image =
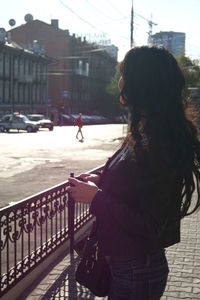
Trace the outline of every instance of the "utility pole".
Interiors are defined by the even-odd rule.
[[[134,44],[133,34],[134,28],[134,13],[133,4],[133,0],[132,0],[131,13],[131,17],[130,32],[131,30],[130,35],[130,47],[133,48]]]

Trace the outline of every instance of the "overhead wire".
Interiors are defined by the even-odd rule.
[[[59,0],[59,2],[73,14],[77,17],[82,21],[94,29],[100,30],[102,32],[106,32],[104,31],[98,27],[89,22],[82,17],[73,10],[70,6],[65,3],[64,2],[63,0]],[[88,3],[88,5],[94,9],[102,15],[103,15],[110,20],[110,19],[115,22],[116,21],[121,23],[125,23],[121,21],[120,20],[120,19],[116,20],[112,18],[103,12],[88,0],[84,0]],[[152,22],[151,21],[139,14],[135,12],[134,11],[134,15],[138,16],[148,22]],[[115,8],[115,12],[116,11],[121,14],[122,13]],[[123,16],[122,19],[130,17],[128,16]],[[122,37],[126,39],[128,39],[127,37],[121,36]],[[106,3],[106,4],[110,4],[108,0]],[[113,10],[113,7],[112,8]]]
[[[101,10],[96,6],[90,2],[88,1],[90,0],[85,0],[89,5],[91,7],[101,14],[101,15],[106,16],[104,17],[111,19],[109,20],[116,21],[109,15],[105,14],[105,12]]]
[[[59,0],[59,2],[75,16],[78,18],[83,22],[92,28],[99,31],[100,32],[105,33],[109,35],[120,37],[128,41],[130,37],[126,36],[120,35],[118,31],[118,33],[114,32],[113,31],[111,35],[107,30],[103,30],[97,26],[88,21],[80,15],[73,9],[62,0]],[[104,25],[110,23],[117,22],[121,24],[126,24],[122,20],[129,17],[130,16],[124,16],[119,19],[115,19],[110,17],[110,15],[108,16],[105,12],[100,9],[95,5],[88,0],[85,0],[85,1],[89,7],[90,7],[101,15],[110,20],[109,22],[105,22],[103,23]],[[145,21],[149,24],[151,21],[154,26],[156,24],[151,20],[150,20],[138,13],[134,11],[134,16],[137,18],[143,19]],[[110,1],[108,1],[107,0],[106,5],[108,5],[116,12],[121,15],[121,11],[118,10],[115,5],[111,5]],[[135,26],[135,34],[137,37],[138,33],[137,32],[138,26],[140,27],[139,23],[137,27],[137,29]]]
[[[86,20],[78,14],[61,0],[58,0],[59,2],[73,14],[80,19],[80,20],[88,25],[94,29],[96,29],[100,31],[101,32],[105,33],[105,31],[92,24]],[[112,33],[112,35],[117,35],[117,36],[122,38],[128,40],[128,37],[123,36],[118,34]]]
[[[112,13],[114,11],[118,13],[120,16],[122,13],[122,11],[117,9],[116,6],[116,5],[111,4],[111,2],[107,0],[106,1],[106,5],[110,5],[111,10],[112,8]]]
[[[100,30],[100,29],[89,22],[87,21],[78,14],[72,9],[61,0],[57,0],[66,8],[73,14],[80,19],[80,20],[88,25],[93,28],[96,29]]]

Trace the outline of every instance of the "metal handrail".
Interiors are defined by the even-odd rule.
[[[66,189],[69,185],[68,180],[62,183],[35,195],[24,199],[12,205],[0,209],[0,276],[1,280],[0,291],[0,297],[5,294],[22,279],[68,240],[70,241],[70,251],[73,251],[74,234],[93,217],[89,214],[89,205],[85,204],[75,204],[72,198],[68,194]],[[102,170],[104,166],[101,166],[87,173],[98,172]]]

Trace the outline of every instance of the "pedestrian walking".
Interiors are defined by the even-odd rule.
[[[200,143],[196,126],[192,117],[190,104],[184,101],[182,94],[185,84],[184,76],[174,56],[163,48],[149,47],[132,48],[126,55],[120,66],[121,77],[119,81],[120,103],[129,109],[129,131],[121,147],[108,161],[105,166],[102,174],[81,174],[82,181],[69,177],[70,186],[68,190],[77,202],[90,203],[90,211],[97,219],[97,236],[99,247],[108,261],[111,272],[111,282],[108,300],[159,300],[163,294],[166,286],[169,269],[164,249],[180,241],[180,222],[182,218],[196,211],[200,204],[200,192],[199,188],[200,176]]]
[[[79,113],[79,115],[75,120],[74,125],[77,126],[78,126],[78,130],[76,136],[76,138],[82,141],[84,140],[83,134],[82,132],[83,122],[82,117],[82,113]],[[79,139],[79,134],[81,135],[81,139]]]

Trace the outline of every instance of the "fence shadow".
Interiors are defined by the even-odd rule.
[[[70,254],[70,263],[46,292],[40,299],[42,300],[57,299],[55,300],[60,299],[64,300],[65,299],[74,300],[78,299],[79,300],[88,299],[92,300],[96,297],[87,289],[79,285],[75,280],[75,270],[77,265],[80,259],[73,254]]]

